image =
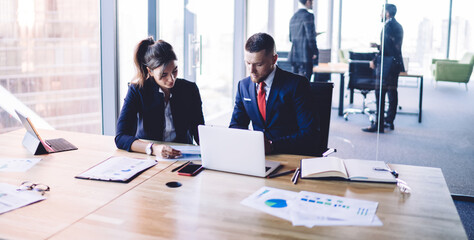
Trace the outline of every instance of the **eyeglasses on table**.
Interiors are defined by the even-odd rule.
[[[17,189],[17,191],[29,191],[27,190],[35,191],[39,192],[42,196],[43,195],[47,192],[50,191],[50,187],[47,185],[40,183],[35,183],[30,181],[26,181],[22,183],[21,184]]]

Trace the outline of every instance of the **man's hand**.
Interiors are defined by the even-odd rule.
[[[369,63],[369,67],[372,69],[375,69],[375,66],[374,61],[370,61]]]
[[[317,55],[313,55],[312,58],[312,59],[316,59],[317,57]]]
[[[377,48],[379,48],[379,45],[375,43],[370,43],[370,47]]]

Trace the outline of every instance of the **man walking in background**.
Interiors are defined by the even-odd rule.
[[[290,21],[290,40],[292,44],[291,50],[288,57],[288,61],[292,64],[292,71],[297,74],[305,76],[310,80],[313,73],[313,62],[318,57],[318,50],[316,42],[316,33],[314,21],[314,14],[308,11],[312,9],[313,4],[313,0],[299,0],[304,6],[304,8],[299,9],[292,17]]]

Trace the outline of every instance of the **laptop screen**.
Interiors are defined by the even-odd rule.
[[[265,162],[264,137],[262,132],[221,127],[199,125],[199,133],[201,150],[201,154],[203,166],[208,169],[230,172],[265,177]]]
[[[29,119],[27,117],[20,113],[16,110],[15,111],[21,121],[23,126],[24,126],[27,131],[28,132],[33,136],[39,140],[42,141],[42,140],[36,130],[33,126]]]

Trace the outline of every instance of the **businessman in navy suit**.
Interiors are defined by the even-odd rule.
[[[248,129],[251,120],[254,130],[265,132],[265,153],[280,153],[314,155],[318,155],[320,137],[319,132],[319,119],[311,108],[309,100],[310,96],[310,83],[305,77],[282,70],[275,65],[278,57],[275,48],[275,43],[272,37],[265,33],[257,33],[250,37],[245,44],[245,63],[250,76],[240,81],[239,80],[234,109],[230,125],[231,128]]]
[[[305,76],[310,80],[313,73],[313,64],[317,65],[319,60],[317,59],[319,52],[316,41],[316,33],[314,19],[314,14],[310,11],[313,6],[313,0],[298,0],[304,7],[299,9],[292,17],[290,20],[289,29],[289,38],[292,43],[292,46],[288,58],[289,62],[291,62],[294,73]]]

